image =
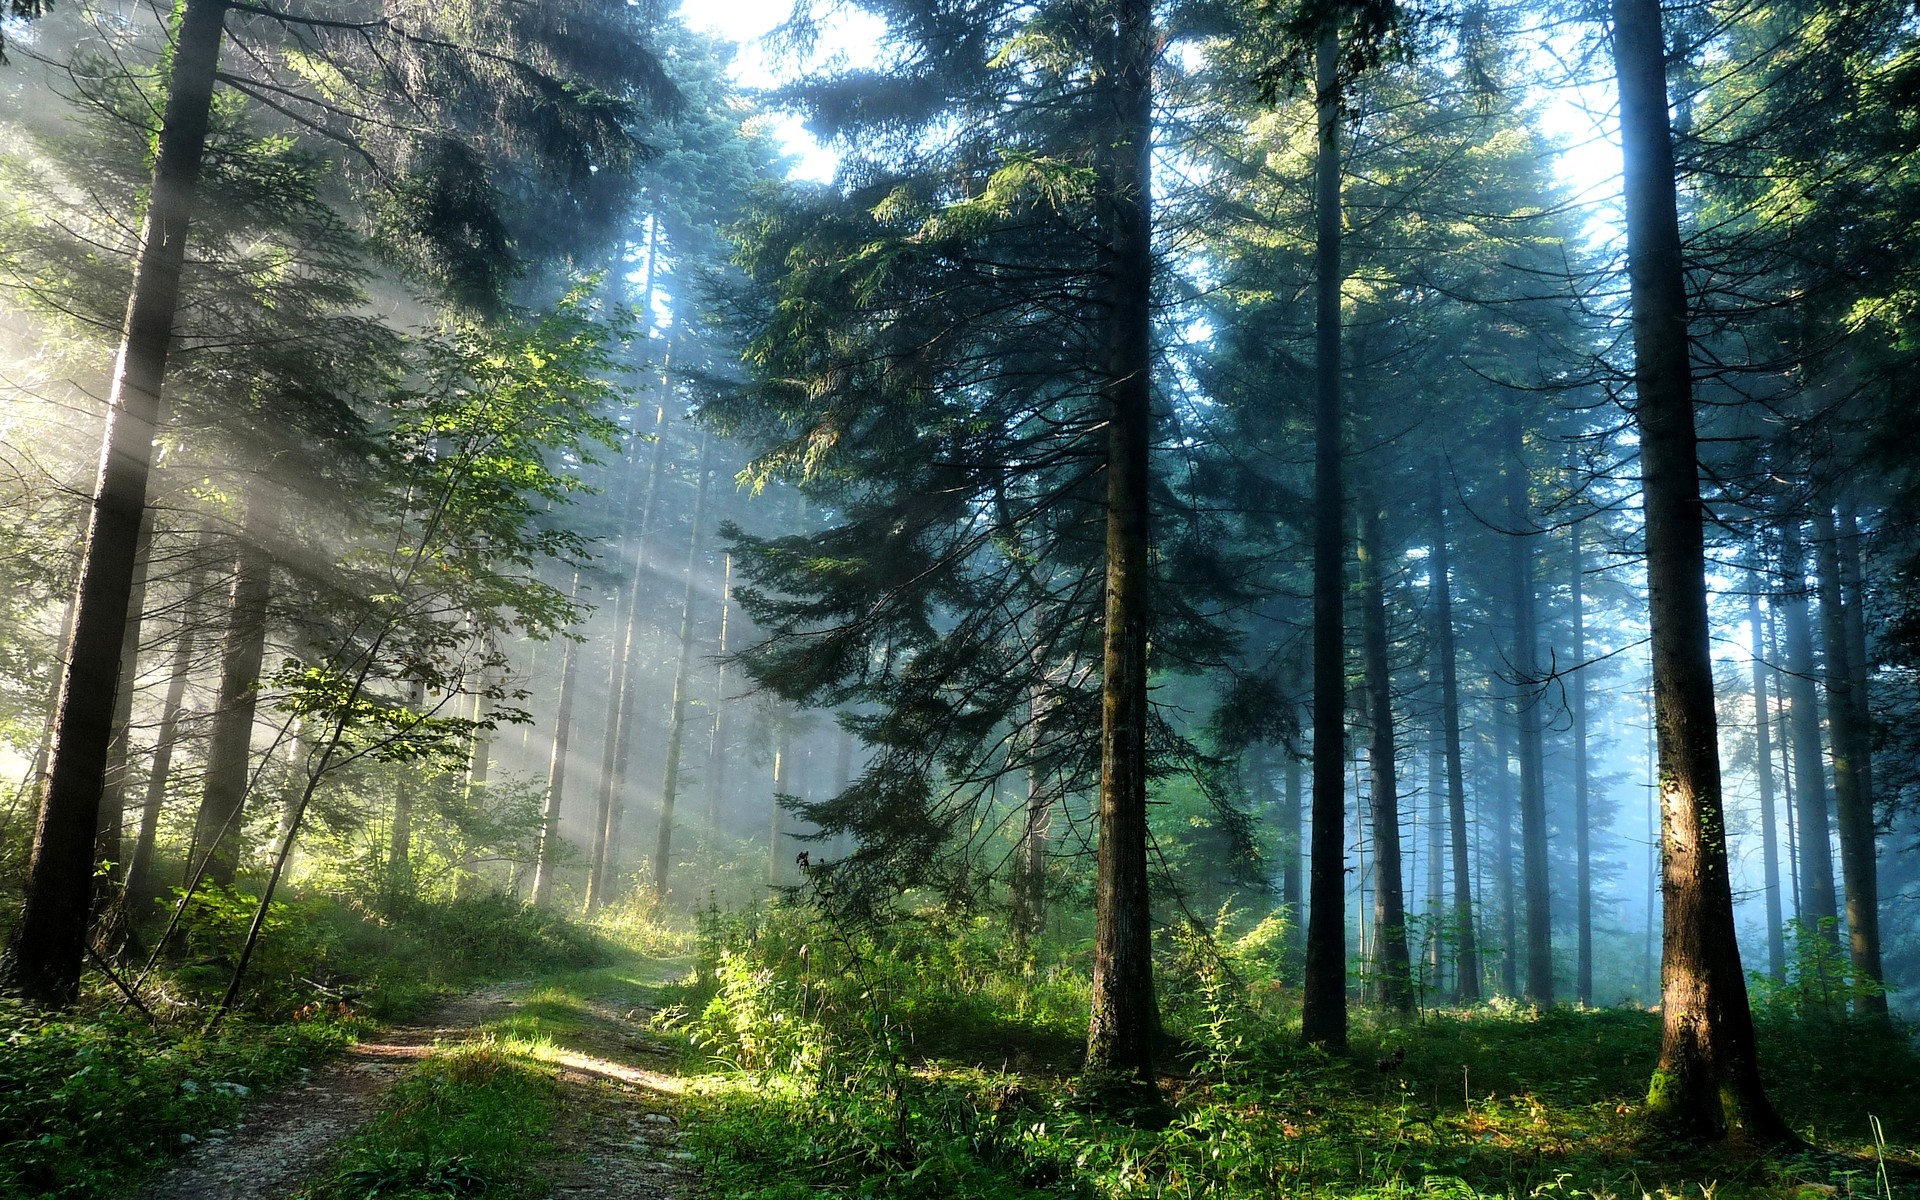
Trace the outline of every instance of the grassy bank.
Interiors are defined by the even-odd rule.
[[[161,955],[140,989],[149,1016],[132,1008],[105,978],[90,975],[81,1005],[72,1012],[49,1017],[12,1003],[0,1003],[0,1197],[91,1197],[117,1195],[161,1161],[234,1121],[257,1092],[286,1082],[379,1024],[419,1013],[443,995],[491,979],[576,968],[607,956],[608,943],[594,932],[494,896],[372,914],[323,896],[295,897],[272,914],[239,1011],[208,1034],[209,1004],[223,993],[250,903],[244,895],[215,895],[197,901],[184,934]]]

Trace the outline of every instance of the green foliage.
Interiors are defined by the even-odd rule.
[[[1788,959],[1785,979],[1777,982],[1760,973],[1753,973],[1748,987],[1759,1018],[1833,1018],[1844,1015],[1848,1001],[1886,992],[1883,985],[1856,972],[1849,953],[1838,941],[1839,919],[1824,918],[1817,929],[1796,918],[1787,922]]]
[[[395,1085],[380,1115],[348,1141],[332,1177],[302,1194],[305,1200],[371,1200],[375,1198],[528,1197],[538,1194],[527,1163],[540,1154],[559,1108],[558,1088],[551,1071],[485,1040],[432,1055]]]
[[[360,1024],[325,1009],[301,1020],[270,1025],[235,1021],[212,1039],[178,1026],[151,1027],[129,1014],[107,1011],[60,1019],[0,1000],[0,1195],[23,1197],[75,1197],[113,1194],[136,1178],[151,1161],[172,1154],[210,1128],[232,1123],[253,1091],[286,1082],[312,1061],[351,1042]]]
[[[700,961],[672,1020],[685,1024],[726,1073],[700,1094],[689,1138],[719,1191],[766,1200],[826,1193],[865,1196],[1331,1197],[1556,1200],[1697,1196],[1786,1197],[1831,1187],[1832,1160],[1764,1162],[1665,1142],[1641,1124],[1646,1078],[1660,1047],[1658,1016],[1638,1009],[1538,1010],[1508,1003],[1429,1015],[1418,1029],[1359,1013],[1351,1057],[1301,1049],[1286,992],[1249,986],[1276,962],[1287,928],[1277,914],[1253,923],[1228,911],[1170,937],[1160,976],[1169,1032],[1190,1048],[1193,1069],[1161,1082],[1174,1104],[1170,1116],[1146,1125],[1117,1120],[1082,1102],[1094,1080],[1071,1078],[1075,1063],[1016,1063],[1009,1049],[1043,1010],[989,1024],[952,999],[954,991],[1009,997],[1032,982],[1035,966],[988,954],[996,935],[968,922],[917,913],[899,938],[840,937],[831,924],[780,909],[703,917]],[[1764,1028],[1768,1082],[1795,1124],[1872,1153],[1874,1116],[1887,1122],[1886,1145],[1913,1137],[1920,1072],[1903,1034],[1883,1030],[1853,1052],[1802,1024]]]

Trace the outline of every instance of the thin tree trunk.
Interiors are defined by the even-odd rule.
[[[1591,1005],[1593,998],[1593,916],[1588,735],[1588,721],[1584,595],[1585,557],[1581,523],[1576,520],[1570,527],[1572,555],[1570,582],[1573,669],[1568,684],[1574,760],[1577,952],[1576,971],[1576,996],[1581,1005]]]
[[[1830,936],[1838,920],[1838,906],[1833,870],[1829,811],[1816,690],[1811,624],[1808,612],[1804,554],[1798,522],[1791,518],[1782,523],[1782,576],[1786,588],[1777,599],[1785,640],[1786,680],[1798,833],[1799,909],[1803,920],[1814,932]]]
[[[466,793],[470,800],[482,795],[489,781],[493,731],[483,725],[475,728],[470,745]],[[487,695],[496,684],[488,673],[483,673],[480,685],[480,693],[473,698],[473,716],[476,721],[484,720],[488,716]]]
[[[1542,1006],[1553,1003],[1554,991],[1551,951],[1551,904],[1547,841],[1541,682],[1531,545],[1522,532],[1531,524],[1530,489],[1520,417],[1517,412],[1509,417],[1508,503],[1514,646],[1511,663],[1519,679],[1516,700],[1516,747],[1520,769],[1520,819],[1527,972],[1526,999]]]
[[[58,715],[47,781],[38,810],[21,912],[0,968],[0,985],[34,1002],[63,1007],[74,999],[85,953],[86,928],[92,905],[93,863],[122,642],[155,435],[162,415],[161,390],[173,334],[187,235],[203,158],[225,12],[223,0],[184,0],[171,59],[172,66],[122,343],[112,381],[100,463],[77,585],[71,644],[55,709]]]
[[[679,653],[674,681],[660,803],[660,810],[652,866],[652,890],[656,899],[664,900],[668,892],[667,880],[671,859],[673,821],[680,783],[682,749],[693,658],[693,616],[696,597],[696,579],[709,478],[709,437],[702,435],[695,506],[692,512],[679,633]]]
[[[1428,730],[1426,888],[1423,910],[1427,926],[1427,941],[1424,958],[1428,995],[1438,996],[1443,992],[1444,931],[1446,927],[1445,872],[1446,834],[1444,736],[1437,718]]]
[[[196,822],[194,844],[206,862],[206,876],[220,886],[231,887],[240,862],[245,803],[249,789],[252,735],[265,645],[271,568],[266,548],[272,523],[265,518],[265,500],[250,502],[227,609],[218,699],[211,726],[201,803]]]
[[[1453,624],[1449,562],[1449,537],[1440,485],[1441,474],[1435,469],[1429,500],[1433,536],[1429,563],[1434,594],[1434,644],[1439,663],[1442,692],[1441,715],[1446,757],[1449,819],[1451,829],[1454,882],[1454,933],[1457,939],[1457,999],[1466,1004],[1481,999],[1479,955],[1468,854],[1464,775],[1462,762],[1455,630]]]
[[[1128,1076],[1141,1089],[1153,1090],[1152,1055],[1158,1020],[1152,971],[1152,933],[1147,862],[1146,736],[1149,711],[1147,692],[1151,403],[1151,75],[1156,45],[1151,0],[1112,0],[1105,85],[1096,95],[1111,130],[1100,155],[1100,192],[1106,227],[1106,355],[1101,391],[1107,426],[1105,565],[1100,793],[1095,894],[1095,935],[1087,1052],[1088,1071]]]
[[[1845,615],[1858,728],[1861,739],[1857,769],[1862,792],[1870,808],[1875,802],[1872,765],[1873,723],[1870,690],[1871,669],[1865,619],[1865,567],[1861,552],[1862,540],[1853,503],[1849,499],[1840,506],[1839,551],[1841,583],[1846,596]]]
[[[1347,1045],[1346,963],[1345,748],[1346,669],[1344,623],[1345,524],[1342,476],[1343,436],[1340,385],[1341,305],[1341,200],[1339,48],[1337,31],[1330,21],[1320,35],[1316,51],[1317,156],[1316,161],[1316,313],[1313,610],[1313,752],[1311,872],[1302,1017],[1303,1039],[1336,1050]]]
[[[771,808],[769,836],[769,865],[768,882],[770,887],[782,886],[786,877],[783,839],[786,809],[781,802],[781,797],[791,794],[791,771],[793,754],[791,740],[791,715],[782,710],[775,718],[777,728],[773,767],[773,802]]]
[[[1792,914],[1795,921],[1802,921],[1798,849],[1791,755],[1792,738],[1788,730],[1789,719],[1781,670],[1774,665],[1769,673],[1773,686],[1773,724],[1779,729],[1780,759],[1780,779],[1787,830],[1785,860],[1788,866],[1788,896],[1793,904]],[[1779,639],[1774,611],[1778,599],[1769,601],[1767,620],[1767,655],[1770,664],[1780,663]]]
[[[139,830],[128,871],[126,889],[129,912],[141,912],[158,893],[153,884],[153,863],[158,822],[163,806],[177,740],[180,716],[197,646],[200,609],[198,598],[204,577],[204,566],[197,566],[187,578],[175,646],[143,800]]]
[[[1695,1135],[1716,1138],[1727,1134],[1730,1117],[1759,1142],[1790,1141],[1793,1136],[1772,1108],[1762,1084],[1734,917],[1723,811],[1705,576],[1704,532],[1692,391],[1688,317],[1665,74],[1666,43],[1658,0],[1614,0],[1614,56],[1618,71],[1638,425],[1640,431],[1653,676],[1659,745],[1663,860],[1663,1045],[1647,1103],[1653,1117]]]
[[[1751,668],[1755,712],[1756,769],[1759,791],[1767,926],[1769,977],[1777,983],[1785,981],[1785,954],[1772,765],[1772,756],[1765,667],[1762,656],[1764,648],[1763,627],[1759,600],[1760,576],[1756,573],[1752,578],[1748,609],[1750,633],[1753,649]]]
[[[1011,926],[1015,942],[1024,954],[1044,926],[1046,909],[1047,842],[1050,824],[1050,809],[1037,762],[1029,761],[1025,773],[1026,792],[1022,832],[1012,890]],[[1029,754],[1037,757],[1040,751],[1041,731],[1047,709],[1048,695],[1044,682],[1036,682],[1030,691],[1029,704],[1030,737]]]
[[[405,903],[413,897],[413,878],[411,858],[414,790],[403,780],[395,794],[389,829],[386,888],[390,905]],[[424,715],[427,710],[427,695],[425,681],[415,679],[410,686],[409,705],[414,713]],[[291,829],[291,820],[282,824]]]
[[[579,653],[577,644],[569,637],[564,641],[560,685],[554,733],[531,898],[536,907],[545,907],[551,899],[562,850],[561,820]],[[570,603],[578,596],[579,572],[575,570],[569,592]]]
[[[1502,706],[1495,704],[1495,776],[1497,841],[1495,849],[1495,869],[1500,897],[1503,946],[1501,965],[1503,995],[1519,997],[1519,909],[1516,892],[1516,877],[1514,856],[1515,816],[1513,779],[1509,767],[1513,753],[1512,728],[1497,710]]]
[[[1821,624],[1833,768],[1851,962],[1860,985],[1853,998],[1855,1012],[1884,1017],[1887,1007],[1882,982],[1876,842],[1872,800],[1865,787],[1860,766],[1868,757],[1868,740],[1854,683],[1861,673],[1852,661],[1838,531],[1829,508],[1823,503],[1816,506],[1816,553],[1819,567]]]
[[[1406,934],[1394,720],[1386,609],[1380,557],[1383,538],[1378,504],[1369,496],[1360,503],[1360,529],[1357,552],[1361,581],[1363,667],[1370,714],[1369,746],[1371,821],[1376,873],[1374,892],[1374,965],[1380,1003],[1395,1012],[1410,1013],[1415,1007]]]
[[[732,562],[731,553],[724,555],[716,660],[717,664],[712,728],[710,738],[706,779],[707,795],[707,822],[710,836],[716,836],[720,826],[720,814],[724,799],[725,782],[727,718],[730,703],[726,690]]]
[[[1288,955],[1294,965],[1299,966],[1303,960],[1305,931],[1303,895],[1305,849],[1303,835],[1303,784],[1300,760],[1290,751],[1285,751],[1280,822],[1282,840],[1281,899],[1292,927],[1289,937]]]

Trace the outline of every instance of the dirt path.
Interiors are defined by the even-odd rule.
[[[448,1001],[421,1021],[391,1028],[303,1082],[277,1091],[250,1108],[231,1132],[215,1131],[135,1195],[137,1200],[282,1200],[322,1175],[336,1147],[377,1112],[384,1092],[407,1067],[441,1045],[470,1040],[487,1024],[511,1015],[528,985],[504,984]],[[700,1195],[690,1156],[681,1150],[673,1102],[683,1083],[671,1070],[670,1049],[646,1034],[647,1010],[596,1010],[594,1027],[573,1046],[558,1048],[552,1058],[565,1093],[561,1119],[553,1131],[554,1155],[535,1166],[557,1200],[690,1200]]]
[[[246,1111],[236,1128],[223,1136],[216,1130],[138,1194],[138,1200],[280,1200],[317,1172],[334,1146],[372,1116],[384,1090],[408,1064],[424,1056],[436,1041],[456,1041],[471,1036],[480,1025],[501,1015],[512,1003],[509,994],[515,985],[503,985],[450,1000],[420,1021],[391,1028],[374,1039],[356,1045],[344,1057],[300,1083],[276,1091]]]
[[[565,1095],[560,1122],[552,1133],[558,1153],[538,1166],[556,1200],[697,1200],[702,1194],[690,1153],[682,1149],[675,1100],[684,1091],[684,1081],[673,1069],[677,1051],[649,1033],[650,1008],[619,1010],[596,1004],[592,1024],[547,1060],[558,1066]]]

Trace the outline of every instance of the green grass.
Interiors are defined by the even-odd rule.
[[[382,1112],[346,1141],[328,1178],[301,1194],[304,1200],[362,1200],[368,1198],[478,1197],[487,1200],[516,1200],[541,1194],[539,1181],[528,1164],[549,1148],[548,1135],[559,1109],[559,1090],[550,1068],[485,1040],[439,1051],[414,1068],[387,1094]]]

